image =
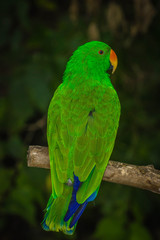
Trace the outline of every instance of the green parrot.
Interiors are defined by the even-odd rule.
[[[49,152],[51,175],[52,189],[52,193],[47,205],[44,219],[41,226],[48,231],[62,231],[66,234],[73,234],[80,217],[88,203],[96,198],[106,167],[113,149],[119,123],[120,113],[120,104],[119,99],[110,79],[110,75],[107,71],[111,69],[113,74],[117,66],[118,61],[115,52],[107,44],[97,41],[91,41],[79,47],[73,54],[67,64],[63,77],[63,83],[57,88],[51,101],[48,112],[47,133]]]

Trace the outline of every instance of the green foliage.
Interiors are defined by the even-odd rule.
[[[7,188],[8,189],[10,186],[11,179],[13,175],[13,171],[14,170],[10,169],[1,168],[0,171],[0,182],[4,184],[1,184],[0,193],[1,197],[5,192]]]
[[[142,225],[138,223],[132,223],[130,227],[130,235],[129,240],[140,240],[142,239],[151,240],[152,238],[150,234],[146,228]]]
[[[42,169],[32,169],[26,167],[27,146],[34,144],[47,145],[46,138],[46,119],[48,106],[53,93],[62,80],[62,75],[69,57],[78,46],[90,40],[101,40],[112,46],[118,56],[119,64],[116,72],[112,78],[113,83],[118,93],[122,107],[122,111],[116,144],[111,159],[136,164],[153,164],[156,168],[160,168],[159,158],[160,152],[159,144],[160,140],[160,134],[159,123],[160,119],[159,106],[159,97],[160,55],[159,44],[160,40],[159,15],[159,3],[155,1],[144,0],[149,13],[145,12],[146,8],[141,5],[141,1],[85,1],[87,2],[77,1],[38,0],[34,1],[20,0],[9,0],[0,2],[0,13],[1,17],[0,26],[1,67],[0,108],[0,129],[1,133],[0,142],[0,216],[1,240],[10,239],[67,239],[61,233],[48,233],[43,231],[40,226],[43,216],[43,210],[46,206],[51,191],[51,187],[48,179],[49,171]],[[80,220],[77,228],[77,232],[73,239],[100,239],[119,240],[124,239],[135,240],[144,239],[148,240],[155,239],[160,239],[159,221],[160,207],[160,200],[158,195],[141,190],[104,182],[101,187],[94,206],[90,205]]]
[[[95,235],[95,239],[99,239],[104,240],[108,238],[109,239],[117,240],[117,239],[121,240],[125,239],[125,227],[121,221],[121,219],[110,217],[111,218],[102,219],[98,225]]]

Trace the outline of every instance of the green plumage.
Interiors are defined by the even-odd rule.
[[[82,46],[77,49],[67,64],[63,79],[63,83],[57,89],[51,101],[48,112],[48,126],[47,133],[51,171],[52,189],[52,196],[57,202],[57,206],[52,205],[51,209],[45,220],[49,230],[62,231],[70,233],[75,229],[75,225],[71,230],[69,226],[71,219],[67,222],[63,222],[71,197],[73,186],[67,186],[68,180],[73,182],[75,174],[82,183],[76,194],[76,199],[79,204],[83,204],[91,194],[95,192],[99,187],[106,167],[113,149],[119,122],[120,112],[120,103],[116,92],[111,84],[110,75],[106,72],[110,66],[110,54],[111,48],[103,42],[92,41]],[[65,195],[66,201],[64,209],[61,198]],[[53,217],[55,213],[59,215],[56,221]],[[103,50],[104,54],[100,55],[98,50]],[[59,208],[59,212],[55,208]],[[59,220],[61,223],[57,224]]]

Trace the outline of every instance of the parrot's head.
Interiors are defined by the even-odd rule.
[[[92,72],[100,74],[106,74],[107,71],[110,70],[114,73],[116,69],[118,62],[118,61],[117,57],[115,53],[111,48],[111,47],[106,44],[102,42],[96,41],[91,41],[79,47],[73,54],[70,62],[72,66],[75,64],[78,70],[88,72],[86,73]]]

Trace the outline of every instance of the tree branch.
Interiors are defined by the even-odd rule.
[[[113,161],[109,161],[109,163],[106,169],[103,178],[104,182],[105,181],[126,185],[143,189],[151,191],[155,193],[160,194],[160,171],[155,169],[153,165],[143,166],[138,166],[119,162]],[[48,149],[47,147],[35,146],[29,146],[27,158],[28,160],[28,166],[31,167],[36,167],[49,169],[50,167],[49,157],[48,153]]]

